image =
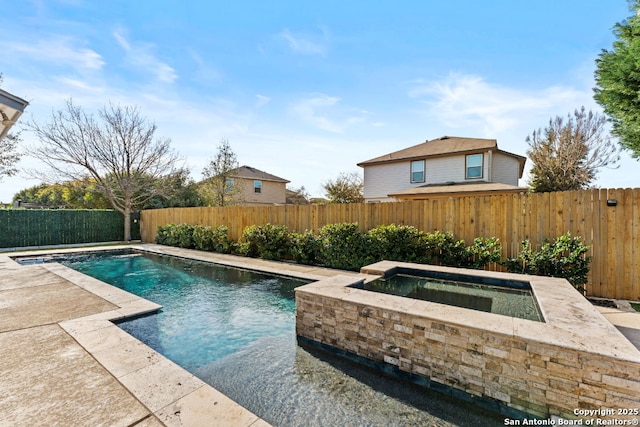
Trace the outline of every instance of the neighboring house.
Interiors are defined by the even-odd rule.
[[[439,138],[362,162],[357,164],[364,169],[364,192],[365,202],[384,202],[402,200],[413,200],[442,197],[447,197],[453,194],[492,194],[510,192],[521,192],[527,190],[518,186],[518,180],[522,177],[526,158],[522,156],[500,150],[495,139],[486,139],[443,136]]]
[[[290,181],[248,166],[242,166],[232,171],[229,185],[233,185],[235,191],[234,198],[239,204],[246,205],[261,205],[286,204],[286,185]]]
[[[0,90],[0,141],[8,132],[10,127],[17,122],[18,119],[24,111],[28,104],[28,102],[1,89]]]

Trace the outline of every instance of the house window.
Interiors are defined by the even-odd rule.
[[[411,183],[425,182],[425,163],[424,159],[419,161],[411,161]]]
[[[255,180],[254,183],[254,193],[260,194],[262,191],[262,181],[258,180]]]
[[[473,154],[466,156],[466,179],[477,179],[483,177],[483,154]]]
[[[234,186],[235,183],[233,178],[226,178],[225,181],[225,187],[224,191],[227,193],[229,193],[233,192]]]

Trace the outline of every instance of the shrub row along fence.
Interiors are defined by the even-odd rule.
[[[587,255],[592,258],[589,280],[586,289],[588,296],[640,300],[640,189],[594,189],[566,192],[531,194],[524,193],[489,196],[473,196],[391,203],[327,205],[294,205],[263,207],[241,206],[218,208],[173,208],[142,211],[141,216],[141,239],[146,242],[154,242],[158,226],[185,223],[213,226],[223,225],[228,228],[229,238],[239,241],[245,226],[271,224],[285,225],[290,231],[318,230],[327,224],[357,221],[362,232],[385,224],[411,225],[425,232],[440,231],[448,232],[470,244],[477,237],[489,238],[497,236],[502,246],[503,258],[513,258],[519,254],[523,240],[530,240],[532,248],[539,248],[546,239],[554,239],[569,232],[574,236],[579,236],[584,244],[591,247]]]
[[[237,242],[228,239],[226,227],[221,225],[216,227],[184,224],[159,226],[155,241],[160,244],[223,253],[227,253],[272,260],[292,260],[298,263],[323,266],[336,269],[359,271],[365,266],[382,260],[408,262],[465,268],[482,269],[493,262],[505,267],[509,272],[566,278],[579,292],[584,292],[590,259],[584,253],[590,249],[582,244],[579,237],[572,237],[568,233],[544,245],[539,251],[532,251],[528,242],[524,244],[519,258],[501,260],[502,249],[497,239],[476,238],[470,246],[462,240],[456,240],[452,233],[436,231],[427,233],[407,225],[382,225],[361,233],[357,223],[343,223],[326,225],[317,232],[292,233],[283,225],[254,225],[245,227],[241,241]]]
[[[0,210],[0,248],[25,247],[99,242],[122,241],[123,237],[123,214],[113,210],[31,210],[14,209],[10,210]],[[135,238],[139,238],[139,230],[137,221],[131,231]]]

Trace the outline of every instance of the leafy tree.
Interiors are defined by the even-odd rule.
[[[17,151],[18,145],[21,142],[20,133],[7,133],[0,141],[0,181],[5,176],[12,176],[16,174],[18,170],[15,166],[21,158],[21,154]]]
[[[203,206],[204,202],[199,192],[197,183],[190,177],[188,169],[182,168],[169,175],[160,178],[156,186],[162,186],[165,190],[164,194],[159,194],[155,195],[146,202],[142,209],[148,209],[174,207],[192,207]]]
[[[602,106],[612,123],[612,134],[618,137],[621,146],[631,151],[633,157],[640,158],[640,98],[638,94],[640,90],[640,36],[640,17],[637,13],[640,9],[640,0],[632,0],[630,4],[630,9],[634,14],[622,22],[615,25],[613,31],[617,38],[613,45],[612,50],[603,50],[596,60],[595,80],[596,84],[594,98]]]
[[[108,209],[110,206],[109,202],[97,189],[95,183],[88,179],[70,182],[50,184],[44,183],[24,189],[17,193],[13,197],[13,201],[21,200],[24,203],[29,203],[45,207],[79,209]]]
[[[538,192],[565,191],[586,188],[595,179],[598,168],[612,166],[619,160],[619,148],[614,145],[605,131],[606,118],[602,115],[588,111],[584,107],[567,116],[566,120],[560,116],[550,119],[548,126],[542,130],[535,131],[526,140],[529,145],[527,154],[533,163],[529,185],[533,191]]]
[[[63,207],[73,209],[107,209],[111,207],[109,200],[102,194],[93,179],[86,177],[80,180],[51,184],[44,183],[24,189],[12,196],[14,202],[19,199],[24,203],[29,203],[47,207]],[[188,169],[180,169],[175,172],[159,179],[152,187],[161,187],[165,189],[165,194],[156,194],[143,205],[141,209],[150,209],[172,207],[186,207],[202,205],[195,182],[190,178]]]
[[[21,158],[21,154],[17,151],[18,145],[21,141],[20,132],[15,133],[7,133],[4,138],[0,138],[0,182],[4,176],[12,176],[17,173],[17,169],[15,166]],[[2,85],[3,79],[2,74],[0,74],[0,86]]]
[[[346,173],[344,172],[339,174],[335,181],[330,180],[323,185],[326,197],[329,199],[329,203],[360,203],[364,201],[364,185],[362,177],[357,172]]]
[[[78,209],[107,209],[111,206],[109,201],[105,195],[100,190],[95,180],[89,177],[83,179],[69,182],[62,184],[63,190],[62,196],[69,208]]]
[[[13,203],[19,200],[24,203],[35,204],[35,205],[51,207],[59,207],[64,206],[65,203],[62,197],[62,191],[56,191],[55,185],[43,183],[21,190],[13,196]]]
[[[50,170],[43,173],[33,172],[47,181],[56,180],[78,180],[88,175],[102,194],[109,200],[110,205],[124,215],[124,241],[130,240],[131,234],[129,217],[132,212],[141,208],[149,199],[158,194],[164,194],[165,190],[158,182],[160,178],[172,172],[178,159],[170,147],[170,139],[155,139],[156,125],[140,115],[138,107],[123,107],[110,104],[98,110],[98,120],[68,100],[65,109],[53,112],[50,122],[42,124],[33,121],[27,122],[27,128],[34,132],[42,144],[31,149],[30,153],[47,165]]]
[[[228,140],[222,139],[218,145],[216,154],[210,161],[203,171],[202,195],[207,204],[211,206],[227,206],[239,203],[240,190],[234,178],[234,172],[239,166],[236,155],[233,151]]]

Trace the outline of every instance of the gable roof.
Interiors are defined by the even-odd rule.
[[[236,169],[230,173],[230,175],[239,178],[270,181],[278,182],[289,183],[290,181],[257,169],[249,166],[241,166]]]
[[[467,153],[480,152],[490,150],[496,150],[520,158],[521,158],[523,163],[526,158],[497,149],[497,143],[496,139],[488,139],[446,136],[429,141],[371,159],[357,164],[359,167],[383,163],[403,161],[408,161],[416,159],[422,159],[426,157],[433,157]]]

